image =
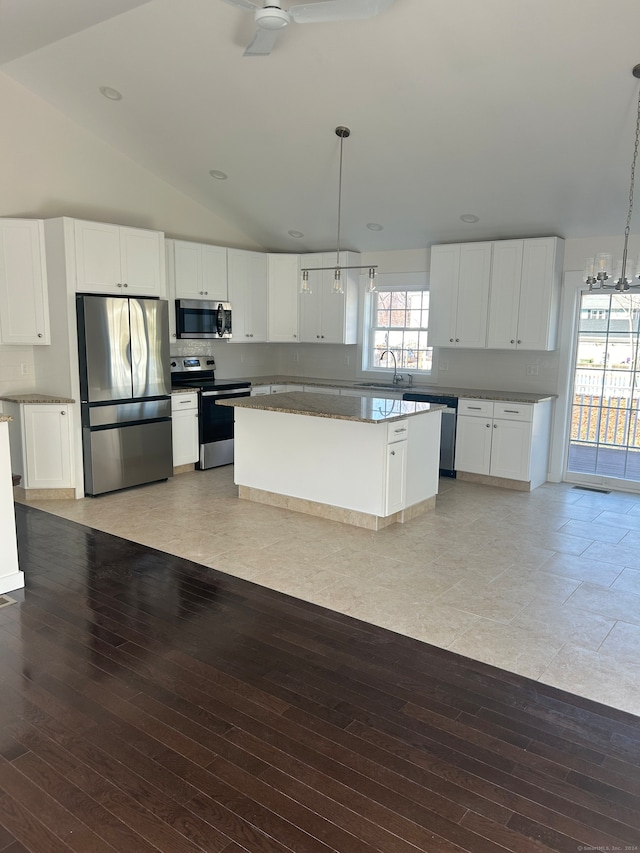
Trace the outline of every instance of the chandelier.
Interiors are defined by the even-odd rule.
[[[618,261],[613,275],[612,255],[608,253],[600,253],[594,257],[587,259],[585,267],[584,280],[589,286],[589,291],[596,289],[612,289],[623,292],[633,289],[640,288],[640,271],[633,262],[628,261],[628,243],[634,199],[635,174],[640,138],[640,94],[639,92],[636,118],[635,141],[631,170],[628,211],[624,237],[622,259]],[[634,67],[632,71],[634,77],[640,79],[640,64]]]
[[[368,269],[369,279],[369,292],[375,292],[375,277],[377,265],[351,266],[340,266],[340,257],[341,215],[342,191],[343,155],[343,141],[350,136],[351,132],[349,128],[344,126],[339,126],[334,130],[340,141],[339,175],[338,192],[337,233],[336,264],[330,267],[301,268],[302,277],[300,293],[310,295],[312,291],[308,272],[332,270],[334,274],[332,293],[340,295],[344,293],[341,274],[343,270],[360,269]]]

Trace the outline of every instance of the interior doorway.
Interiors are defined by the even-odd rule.
[[[640,485],[640,426],[638,420],[640,392],[640,293],[598,292],[583,292],[579,301],[579,318],[571,403],[571,420],[566,479],[576,482],[606,483],[610,478],[618,488],[638,489]]]

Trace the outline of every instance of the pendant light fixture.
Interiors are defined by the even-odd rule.
[[[589,286],[589,291],[600,289],[611,289],[623,292],[633,289],[640,288],[640,262],[637,266],[632,262],[628,262],[628,244],[634,199],[635,173],[640,141],[640,93],[639,91],[636,117],[635,140],[631,169],[628,211],[624,237],[622,259],[618,261],[614,272],[611,253],[602,252],[587,260],[585,265],[584,280]],[[640,79],[640,64],[633,68],[632,73],[634,77]]]
[[[339,176],[338,191],[337,232],[336,264],[330,267],[301,268],[302,277],[300,293],[310,295],[312,291],[308,272],[315,271],[323,271],[332,270],[334,274],[332,288],[332,293],[339,295],[344,294],[342,271],[354,269],[368,269],[369,277],[369,292],[375,292],[375,277],[377,265],[351,266],[341,266],[340,260],[341,218],[342,194],[343,156],[343,141],[350,136],[351,132],[349,128],[344,126],[337,126],[334,133],[340,140]]]

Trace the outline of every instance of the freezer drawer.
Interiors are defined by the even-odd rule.
[[[85,494],[93,496],[129,487],[166,479],[172,475],[172,440],[171,419],[155,422],[98,429],[83,428]]]

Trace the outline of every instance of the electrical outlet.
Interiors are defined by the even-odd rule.
[[[21,363],[20,365],[20,369],[21,375],[29,375],[29,364],[27,363]]]
[[[438,366],[439,371],[447,371],[448,369],[448,361],[444,359],[440,359]]]
[[[531,363],[526,365],[526,375],[531,376],[538,376],[538,363]]]

